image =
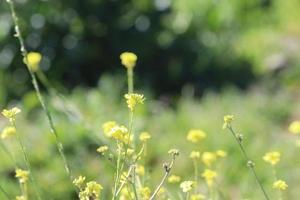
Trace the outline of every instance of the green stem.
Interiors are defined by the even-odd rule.
[[[117,146],[118,150],[118,154],[117,163],[116,175],[115,179],[114,188],[113,196],[112,200],[115,200],[117,196],[117,190],[120,177],[120,169],[121,153],[121,146],[119,146],[119,141],[117,145],[118,147]]]
[[[241,142],[234,131],[231,126],[228,126],[228,128],[232,134],[239,146],[246,161],[247,162],[251,162],[253,161],[249,159],[249,157],[246,152]],[[259,179],[253,164],[251,164],[247,167],[249,167],[256,180],[260,187],[261,191],[262,191],[265,198],[265,199],[269,200],[269,198],[260,180],[261,179]]]
[[[9,195],[0,184],[0,190],[8,200],[11,200],[12,199]]]
[[[133,69],[131,68],[127,68],[127,74],[128,80],[127,78],[128,82],[128,93],[130,93],[128,94],[133,93],[134,89],[133,76]]]

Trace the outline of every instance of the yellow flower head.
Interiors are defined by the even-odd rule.
[[[224,120],[223,127],[221,128],[225,129],[229,127],[230,127],[231,123],[234,119],[234,116],[232,115],[226,115],[224,116]]]
[[[118,125],[115,121],[109,121],[105,122],[102,126],[102,128],[104,133],[107,137],[111,137],[111,135],[109,134],[112,128]]]
[[[21,112],[21,110],[19,108],[15,107],[13,107],[13,108],[9,110],[5,109],[2,111],[2,115],[8,119],[9,119],[10,123],[11,122],[15,121],[16,117],[17,114]]]
[[[147,132],[142,132],[139,137],[140,141],[145,142],[151,138],[151,135]]]
[[[193,159],[199,159],[200,157],[200,152],[198,151],[192,151],[190,154],[190,158]]]
[[[168,178],[168,182],[171,183],[179,183],[181,179],[181,177],[176,175],[172,175]]]
[[[286,182],[282,180],[278,180],[273,183],[273,188],[279,190],[286,190],[286,189],[288,186]]]
[[[101,147],[97,148],[97,152],[101,154],[104,154],[107,150],[108,152],[108,146],[104,145],[106,146],[99,146]]]
[[[223,158],[227,156],[227,152],[223,150],[217,150],[216,153],[217,156]]]
[[[201,175],[206,181],[208,186],[210,186],[214,183],[215,179],[217,176],[217,172],[209,169],[205,169],[203,173]]]
[[[180,186],[180,187],[184,193],[186,193],[192,190],[195,186],[195,182],[193,181],[185,181],[181,183]]]
[[[193,143],[196,143],[204,139],[205,137],[206,139],[206,133],[204,131],[197,129],[193,129],[189,131],[187,135],[187,140]]]
[[[123,141],[126,134],[127,136],[128,132],[128,129],[124,126],[117,126],[119,125],[115,126],[110,130],[111,131],[107,134],[111,137],[116,138],[114,139],[119,140]]]
[[[263,158],[264,161],[269,163],[274,166],[275,165],[280,161],[281,154],[279,152],[275,151],[271,152],[269,152],[264,155]]]
[[[42,55],[40,53],[36,52],[29,52],[27,55],[27,59],[24,58],[24,62],[26,65],[26,61],[28,62],[27,65],[32,72],[34,72],[38,71],[39,67],[42,57]]]
[[[145,169],[143,165],[137,165],[136,169],[135,170],[138,175],[143,176],[145,175]]]
[[[211,152],[204,152],[202,155],[201,159],[204,164],[209,167],[211,167],[211,166],[217,159],[217,157],[215,153]]]
[[[79,196],[80,200],[100,199],[99,198],[101,190],[103,190],[103,187],[101,185],[94,181],[91,181],[87,183],[85,189],[80,191],[79,194]]]
[[[191,196],[190,200],[204,200],[205,198],[206,197],[202,194],[195,194],[191,195]]]
[[[26,199],[23,195],[21,196],[16,196],[16,200],[26,200]]]
[[[130,93],[132,94],[125,94],[124,96],[126,100],[127,105],[130,110],[133,111],[136,106],[136,105],[141,104],[143,104],[145,99],[144,96],[145,95],[134,93]]]
[[[135,67],[137,59],[137,56],[133,53],[129,52],[125,52],[120,55],[121,62],[126,68],[131,69],[134,67]]]
[[[18,178],[20,183],[26,183],[28,179],[29,175],[29,171],[24,170],[20,169],[16,169],[15,173],[15,177]]]
[[[151,191],[149,187],[143,187],[139,189],[139,193],[141,197],[141,200],[149,200],[151,193]]]
[[[288,129],[291,133],[296,134],[300,134],[300,121],[295,121],[290,124]]]
[[[9,137],[14,136],[16,134],[16,130],[15,127],[8,126],[10,127],[5,127],[1,134],[1,139],[5,139]]]
[[[80,175],[78,178],[74,179],[73,184],[80,189],[82,189],[84,186],[85,181],[86,177]]]

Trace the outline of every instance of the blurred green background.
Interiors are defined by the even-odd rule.
[[[146,104],[138,110],[134,128],[136,133],[146,130],[154,135],[149,145],[149,156],[146,161],[149,165],[149,185],[154,187],[162,175],[162,163],[168,158],[167,151],[173,147],[179,148],[182,152],[173,172],[189,179],[193,176],[190,161],[188,157],[190,151],[196,149],[211,151],[222,149],[228,151],[228,157],[222,162],[218,172],[220,188],[227,199],[262,199],[261,194],[244,164],[242,157],[229,133],[221,130],[223,115],[230,113],[236,115],[235,127],[245,135],[245,144],[272,199],[277,195],[271,188],[273,180],[270,166],[263,162],[261,158],[267,150],[277,150],[282,151],[282,161],[278,167],[278,174],[289,183],[289,189],[284,195],[285,199],[298,199],[300,194],[297,186],[300,178],[300,169],[299,148],[294,144],[297,138],[287,132],[288,123],[300,117],[299,93],[300,89],[300,0],[294,0],[104,0],[15,0],[16,8],[24,35],[27,48],[31,51],[37,51],[43,54],[41,67],[52,84],[63,96],[42,87],[67,153],[75,174],[84,174],[90,179],[96,179],[106,187],[111,186],[112,177],[110,165],[96,153],[95,149],[100,145],[107,142],[101,130],[102,123],[108,120],[116,120],[121,123],[127,124],[127,109],[122,96],[126,91],[126,80],[125,69],[120,65],[119,55],[124,51],[132,51],[138,55],[138,62],[135,71],[135,84],[138,91],[144,93],[147,99]],[[46,199],[76,199],[73,189],[65,173],[43,113],[32,89],[30,78],[22,61],[17,40],[13,37],[14,31],[7,3],[0,1],[0,107],[18,105],[23,111],[16,124],[21,130],[34,168],[34,172]],[[17,182],[13,176],[13,165],[4,151],[0,151],[0,183],[13,196],[19,194]],[[189,128],[199,128],[208,133],[208,137],[201,147],[193,146],[184,140]],[[12,140],[6,145],[15,150],[14,155],[22,161],[21,154]],[[8,124],[1,117],[0,124],[1,128]],[[179,188],[167,185],[171,192]],[[111,191],[105,189],[104,196]]]

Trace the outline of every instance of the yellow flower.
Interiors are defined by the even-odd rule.
[[[95,200],[99,199],[100,193],[103,188],[101,185],[94,181],[91,181],[87,183],[85,189],[81,191],[80,190],[79,196],[80,200],[88,200],[92,199]]]
[[[109,135],[110,132],[112,128],[118,125],[115,121],[109,121],[105,122],[102,126],[102,128],[104,133],[107,137],[111,137],[111,135]]]
[[[217,157],[215,153],[211,152],[204,152],[202,155],[202,161],[206,166],[211,167],[212,164],[216,161]]]
[[[106,146],[100,146],[98,149],[97,147],[97,152],[103,154],[108,150],[108,146],[104,145]]]
[[[286,190],[286,189],[288,186],[286,182],[282,180],[278,180],[273,183],[273,188],[275,189],[282,190]]]
[[[125,187],[123,187],[123,188],[120,193],[121,193],[120,198],[120,200],[129,200],[133,199],[134,193],[129,190],[129,188]]]
[[[137,104],[143,104],[144,100],[145,100],[144,95],[135,93],[131,93],[133,94],[125,94],[124,96],[126,100],[127,105],[130,110],[133,111]]]
[[[195,186],[195,182],[193,181],[185,181],[181,183],[180,186],[180,187],[184,193],[186,193],[192,190]]]
[[[151,191],[149,187],[143,187],[139,189],[139,193],[140,195],[142,200],[149,200],[151,193]]]
[[[193,194],[192,196],[191,194],[190,200],[204,200],[205,198],[205,196],[201,194]]]
[[[151,135],[147,132],[142,132],[139,137],[140,141],[145,142],[151,138]]]
[[[2,111],[2,115],[8,119],[9,119],[10,123],[11,122],[15,121],[16,117],[17,114],[21,112],[21,110],[19,108],[15,107],[13,107],[13,108],[9,110],[5,109]]]
[[[217,149],[216,154],[218,157],[222,157],[222,158],[227,156],[227,152],[223,150],[218,150]]]
[[[28,179],[29,175],[29,171],[24,170],[20,169],[16,169],[15,173],[15,177],[18,178],[20,183],[26,183]]]
[[[281,154],[279,152],[275,151],[271,152],[269,152],[264,155],[263,158],[264,161],[269,163],[274,166],[275,165],[280,161]]]
[[[226,115],[225,117],[224,115],[224,120],[223,127],[221,128],[225,129],[231,126],[231,122],[234,120],[234,116],[232,115]]]
[[[117,125],[118,126],[114,126],[110,131],[108,134],[110,137],[116,138],[115,139],[123,141],[125,136],[126,135],[128,134],[128,130],[125,126],[121,126]]]
[[[4,128],[4,129],[1,134],[1,138],[4,139],[8,138],[9,137],[14,136],[16,134],[16,130],[15,127],[12,127],[11,126]]]
[[[205,137],[206,139],[206,133],[204,131],[197,129],[193,129],[189,131],[187,135],[187,140],[193,143],[196,143],[204,139]]]
[[[135,67],[137,59],[137,56],[133,53],[129,52],[125,52],[120,55],[121,62],[126,68],[131,69],[134,67]]]
[[[26,65],[26,61],[28,62],[27,65],[32,72],[36,72],[39,68],[39,65],[42,58],[42,55],[40,53],[36,52],[31,52],[27,54],[27,59],[24,58],[24,62]]]
[[[80,175],[78,178],[74,179],[73,184],[80,189],[82,189],[83,188],[86,177]]]
[[[290,124],[288,129],[291,133],[296,134],[300,134],[300,121],[295,121]]]
[[[145,169],[143,165],[137,165],[136,170],[135,170],[138,175],[143,176],[145,175]]]
[[[181,178],[181,177],[176,175],[172,175],[168,178],[168,182],[171,183],[176,183],[180,182]]]
[[[195,159],[199,159],[200,157],[200,152],[198,151],[192,151],[190,154],[190,158]]]
[[[27,199],[23,196],[16,196],[16,200],[25,200]]]
[[[203,173],[201,175],[206,181],[208,186],[211,186],[214,182],[214,181],[217,176],[217,172],[209,169],[205,169]]]

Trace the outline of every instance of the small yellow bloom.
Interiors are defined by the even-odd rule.
[[[130,110],[133,111],[136,106],[136,105],[141,104],[143,104],[145,99],[144,96],[145,95],[134,93],[130,93],[132,94],[125,94],[124,96],[126,100],[127,105]]]
[[[300,121],[295,121],[290,124],[288,129],[291,133],[296,134],[300,134]]]
[[[27,199],[23,196],[16,196],[16,200],[25,200]]]
[[[120,198],[120,200],[128,200],[135,199],[133,198],[134,194],[131,190],[130,192],[130,189],[126,187],[123,187],[123,188],[120,193],[121,193]]]
[[[97,152],[103,154],[107,151],[108,151],[108,146],[104,145],[106,146],[99,146],[101,147],[97,148]]]
[[[205,198],[206,197],[202,194],[195,194],[191,195],[191,196],[190,200],[204,200]]]
[[[221,128],[225,129],[231,126],[231,122],[234,120],[234,116],[232,115],[226,115],[225,117],[224,115],[224,120],[223,127]]]
[[[185,181],[181,183],[180,186],[180,187],[184,193],[186,193],[192,190],[195,186],[195,182],[193,181]]]
[[[286,190],[286,189],[288,186],[286,182],[282,180],[278,180],[273,183],[273,188],[275,189],[282,190]]]
[[[40,53],[36,52],[31,52],[27,54],[27,59],[24,58],[24,63],[28,62],[27,65],[32,72],[36,72],[39,68],[40,63],[42,58],[42,55]]]
[[[227,152],[223,150],[217,150],[216,153],[217,156],[223,158],[227,156]]]
[[[129,52],[125,52],[120,55],[121,62],[126,68],[131,69],[134,67],[135,67],[137,59],[137,56],[133,53]]]
[[[139,189],[139,193],[140,195],[142,200],[149,200],[151,193],[151,191],[149,187],[143,187]]]
[[[17,114],[21,112],[21,110],[19,108],[15,107],[13,107],[13,108],[9,110],[5,109],[2,111],[2,115],[8,119],[9,119],[10,123],[11,122],[15,121],[16,117]]]
[[[217,176],[217,172],[209,169],[205,169],[203,173],[201,175],[206,181],[208,186],[211,186],[214,182],[214,181]]]
[[[82,189],[84,186],[84,184],[86,177],[80,175],[78,178],[74,179],[73,184],[80,189]]]
[[[29,175],[29,171],[24,170],[20,169],[16,169],[15,173],[15,177],[18,178],[20,183],[26,183],[28,179]]]
[[[171,149],[167,152],[170,154],[174,156],[178,156],[179,154],[179,150],[177,149]]]
[[[172,175],[168,178],[168,182],[171,183],[179,183],[181,181],[181,177],[176,175]]]
[[[145,142],[151,138],[151,135],[147,132],[142,132],[139,137],[140,141]]]
[[[116,138],[114,139],[118,140],[124,140],[125,135],[129,134],[128,133],[128,129],[124,126],[122,126],[116,125],[118,126],[114,126],[110,131],[108,134],[110,137]]]
[[[204,164],[209,167],[211,167],[211,166],[217,159],[217,157],[215,153],[211,152],[204,152],[202,155],[201,159]]]
[[[279,152],[275,151],[271,152],[269,152],[264,155],[263,158],[264,161],[269,163],[274,166],[275,165],[280,161],[281,154]]]
[[[192,151],[190,154],[190,158],[193,159],[199,159],[200,157],[200,152],[198,151]]]
[[[204,131],[197,129],[193,129],[189,131],[187,135],[187,140],[193,143],[196,143],[204,139],[205,137],[206,139],[206,133]]]
[[[101,185],[94,181],[91,181],[87,183],[85,189],[80,191],[79,194],[79,196],[80,200],[88,200],[93,199],[98,200],[100,195],[101,190],[103,190],[103,187]]]
[[[145,175],[145,169],[143,165],[137,165],[136,169],[135,170],[138,175],[143,176]]]
[[[111,137],[111,135],[109,134],[112,128],[118,125],[115,121],[109,121],[105,122],[102,126],[102,128],[104,133],[107,137]]]
[[[4,129],[1,134],[1,139],[5,139],[9,137],[14,136],[16,134],[16,130],[15,127],[12,127],[11,126],[4,128]]]

